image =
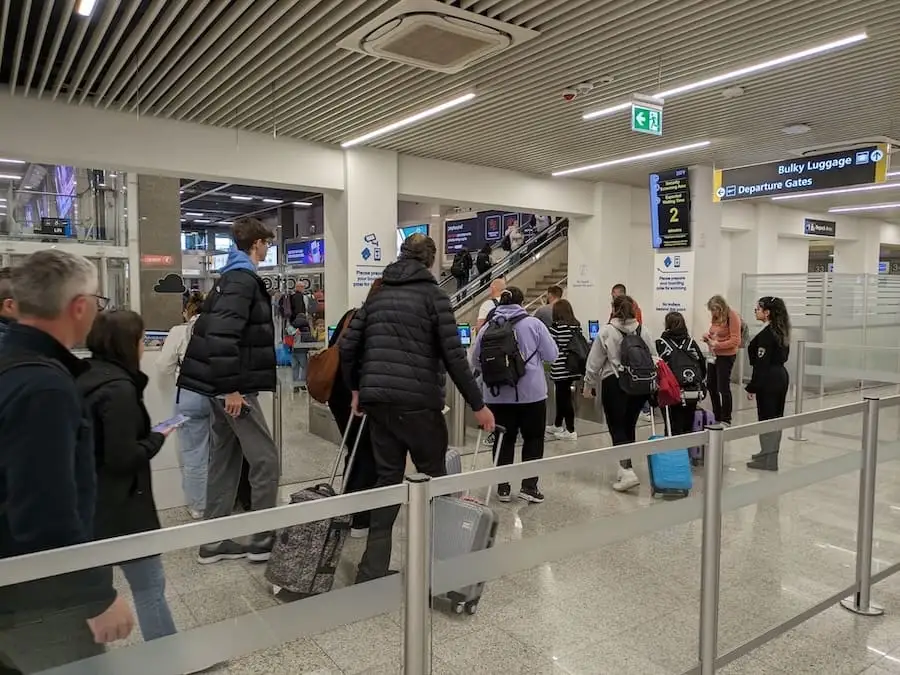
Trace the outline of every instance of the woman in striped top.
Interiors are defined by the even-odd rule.
[[[559,440],[577,440],[577,435],[574,426],[575,414],[572,389],[573,383],[579,379],[579,375],[570,373],[566,364],[566,349],[573,335],[582,331],[581,326],[574,314],[572,306],[567,300],[562,299],[553,303],[553,322],[550,328],[551,334],[559,350],[559,356],[553,363],[550,370],[550,376],[555,386],[556,413],[554,426],[547,426],[547,434]]]

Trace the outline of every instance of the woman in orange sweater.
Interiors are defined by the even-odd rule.
[[[731,376],[737,353],[741,343],[741,319],[738,313],[731,309],[723,297],[715,294],[707,303],[707,308],[711,314],[711,324],[709,330],[702,336],[715,360],[708,365],[707,382],[715,418],[719,423],[732,424],[733,399],[731,389]]]

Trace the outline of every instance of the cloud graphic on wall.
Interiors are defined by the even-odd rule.
[[[185,289],[182,277],[179,275],[172,273],[158,280],[153,289],[155,293],[166,294],[183,294]]]

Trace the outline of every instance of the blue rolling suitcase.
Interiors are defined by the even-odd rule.
[[[689,451],[685,448],[654,454],[648,456],[648,464],[650,479],[651,496],[657,495],[687,497],[693,486],[692,466]],[[656,434],[653,415],[651,415],[651,435],[650,440],[656,440],[665,437]],[[668,407],[663,407],[668,429],[672,430]]]

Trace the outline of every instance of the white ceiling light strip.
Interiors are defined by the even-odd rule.
[[[640,161],[677,153],[690,151],[706,147],[710,145],[711,141],[702,141],[689,144],[661,150],[653,151],[579,167],[553,172],[552,176],[557,177],[569,175],[588,171],[592,171],[618,165]]]
[[[13,181],[21,180],[22,176],[18,175],[8,174],[4,174],[0,173],[0,180],[9,180]]]
[[[0,164],[4,163],[7,164],[23,165],[27,163],[22,160],[13,159],[5,158],[0,158]]]
[[[825,197],[838,194],[857,193],[885,189],[900,188],[900,182],[895,183],[882,183],[853,187],[816,191],[772,197],[772,201],[780,201],[796,199],[819,197]]]
[[[424,120],[461,105],[475,98],[475,93],[469,93],[446,102],[439,105],[375,130],[366,134],[342,143],[341,146],[347,148],[361,144]]]
[[[84,17],[90,17],[94,9],[96,4],[96,0],[79,0],[79,2],[76,11],[77,14]]]
[[[681,94],[706,88],[727,81],[767,70],[798,61],[857,43],[867,39],[867,34],[862,32],[834,41],[722,74],[653,94],[653,98],[664,99]],[[631,108],[631,100],[602,109],[585,113],[582,119],[591,120],[610,115]]]
[[[890,203],[845,207],[838,207],[830,208],[828,212],[831,213],[846,213],[864,211],[882,210],[889,209],[900,208],[900,202]]]

